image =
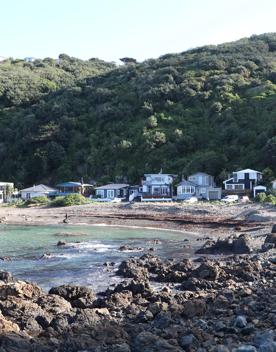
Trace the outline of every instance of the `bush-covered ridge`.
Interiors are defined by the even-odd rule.
[[[0,99],[1,104],[0,119],[1,136],[0,149],[1,177],[22,183],[78,178],[110,180],[127,177],[130,182],[137,182],[144,172],[164,170],[180,174],[186,174],[199,170],[208,172],[224,179],[228,171],[248,167],[262,170],[268,167],[276,171],[276,35],[272,33],[240,40],[236,42],[199,48],[178,54],[170,54],[143,62],[114,68],[101,62],[101,68],[96,75],[89,72],[80,73],[77,68],[82,64],[64,55],[63,63],[74,61],[74,79],[59,85],[59,89],[49,90],[48,94],[34,88],[34,99],[19,100],[18,96],[27,94],[26,86],[18,84],[11,88],[14,100],[9,100],[2,94],[6,84],[1,78]],[[40,68],[40,75],[50,68]],[[55,80],[49,79],[50,84],[56,84]],[[22,69],[27,76],[27,72],[23,64]]]

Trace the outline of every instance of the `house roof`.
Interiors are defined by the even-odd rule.
[[[75,182],[69,181],[70,182],[66,182],[58,184],[57,187],[76,187],[87,186],[91,186],[91,187],[94,185],[88,184],[83,184],[79,182]]]
[[[170,176],[175,177],[178,176],[174,174],[170,174],[156,173],[146,173],[148,174],[144,174],[144,176]]]
[[[0,182],[0,186],[12,186],[15,185],[11,182]]]
[[[254,189],[265,189],[266,191],[267,187],[262,185],[257,185],[259,186],[255,186]]]
[[[241,173],[239,172],[246,173],[253,173],[251,172],[258,173],[262,173],[256,170],[251,169],[247,168],[249,169],[238,170],[240,171],[236,171],[233,173],[239,173],[237,172]]]
[[[189,177],[197,175],[212,176],[208,174],[203,172],[197,172],[193,174],[189,176]]]
[[[197,187],[198,185],[193,182],[187,180],[183,180],[177,185],[180,186],[192,186]]]
[[[98,186],[100,187],[95,187],[96,190],[114,189],[119,189],[129,187],[129,184],[106,184],[108,185]]]
[[[228,179],[223,181],[223,183],[225,183],[231,180],[233,180],[233,177],[232,177]]]
[[[39,192],[37,193],[52,192],[57,190],[55,189],[50,187],[43,184],[38,184],[40,185],[35,185],[31,187],[20,190],[20,192]]]

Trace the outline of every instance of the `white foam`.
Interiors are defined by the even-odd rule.
[[[102,243],[98,241],[94,241],[92,242],[87,242],[73,243],[69,243],[65,246],[72,248],[75,248],[79,250],[87,251],[91,251],[92,250],[98,252],[106,252],[115,248],[117,247],[113,245],[107,245]]]

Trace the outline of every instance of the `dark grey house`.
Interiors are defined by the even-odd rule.
[[[116,199],[114,198],[124,199],[128,199],[129,191],[129,184],[118,184],[112,183],[110,184],[109,184],[98,187],[95,188],[96,192],[96,197],[103,200],[110,201]]]
[[[245,169],[239,171],[233,172],[232,177],[224,181],[223,181],[226,194],[227,193],[245,195],[253,195],[254,189],[254,187],[258,186],[261,183],[262,179],[262,173],[258,171],[250,169]]]

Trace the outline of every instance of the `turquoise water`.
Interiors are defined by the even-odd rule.
[[[195,236],[191,234],[185,234],[177,232],[146,229],[91,226],[73,226],[69,225],[55,226],[22,226],[0,225],[0,257],[10,257],[10,261],[0,261],[0,270],[10,271],[18,278],[35,282],[47,290],[54,286],[70,283],[89,286],[98,292],[107,288],[110,284],[118,282],[119,278],[112,271],[108,271],[103,264],[107,262],[115,262],[117,266],[122,260],[128,257],[145,253],[151,247],[155,248],[154,254],[167,258],[177,258],[191,255],[192,251],[184,240],[189,238],[189,244],[195,243]],[[124,244],[144,248],[144,252],[121,252],[118,248]],[[66,246],[57,246],[57,241],[66,241]],[[159,244],[153,244],[154,239],[160,240]]]

